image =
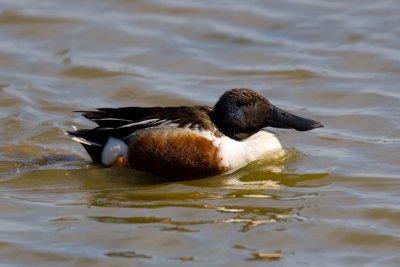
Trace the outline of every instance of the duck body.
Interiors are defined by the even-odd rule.
[[[213,108],[204,106],[100,108],[94,111],[81,111],[83,116],[99,125],[93,129],[85,129],[69,132],[73,139],[81,143],[89,154],[94,162],[107,166],[115,165],[122,157],[125,166],[135,169],[150,172],[160,176],[175,178],[201,177],[219,174],[240,168],[255,160],[274,155],[283,155],[283,148],[275,135],[262,129],[265,127],[292,128],[303,131],[323,126],[319,122],[299,117],[277,108],[270,104],[268,100],[258,93],[249,89],[233,89],[226,92],[219,100]]]

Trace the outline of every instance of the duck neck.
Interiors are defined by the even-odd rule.
[[[238,132],[232,124],[227,121],[224,117],[218,116],[219,115],[214,113],[216,112],[210,112],[210,117],[212,121],[216,126],[220,132],[221,132],[226,136],[237,141],[241,141],[249,137],[257,132],[259,131],[257,130],[246,132]]]

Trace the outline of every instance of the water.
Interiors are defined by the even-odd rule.
[[[1,0],[0,7],[0,257],[3,266],[266,266],[400,266],[400,155],[400,51],[400,6],[397,1],[327,1],[319,0],[251,1],[139,1],[117,0],[101,1]],[[256,162],[232,174],[185,182],[167,182],[140,173],[92,166],[82,147],[62,134],[63,130],[94,125],[70,111],[100,107],[213,104],[222,92],[233,87],[249,87],[259,90],[276,105],[294,113],[322,121],[326,128],[303,133],[286,130],[276,130],[287,148],[288,156],[277,161]]]

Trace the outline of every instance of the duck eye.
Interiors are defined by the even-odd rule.
[[[250,107],[254,107],[255,103],[253,102],[249,102],[245,104],[247,105],[245,106]]]
[[[238,107],[244,107],[242,106],[249,107],[253,107],[255,106],[255,102],[238,102],[236,103]]]

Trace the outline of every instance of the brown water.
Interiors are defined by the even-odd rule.
[[[240,1],[189,1],[177,0],[139,1],[117,0],[102,1],[88,0],[0,0],[0,266],[266,266],[400,266],[400,15],[400,3],[396,1],[351,0],[347,1],[310,0]],[[98,107],[212,104],[223,91],[234,87],[248,87],[258,89],[276,105],[298,114],[322,121],[327,127],[304,133],[285,130],[276,131],[287,147],[288,156],[280,160],[256,162],[230,175],[183,182],[164,182],[136,172],[93,167],[82,147],[63,135],[62,130],[93,125],[71,111]]]

